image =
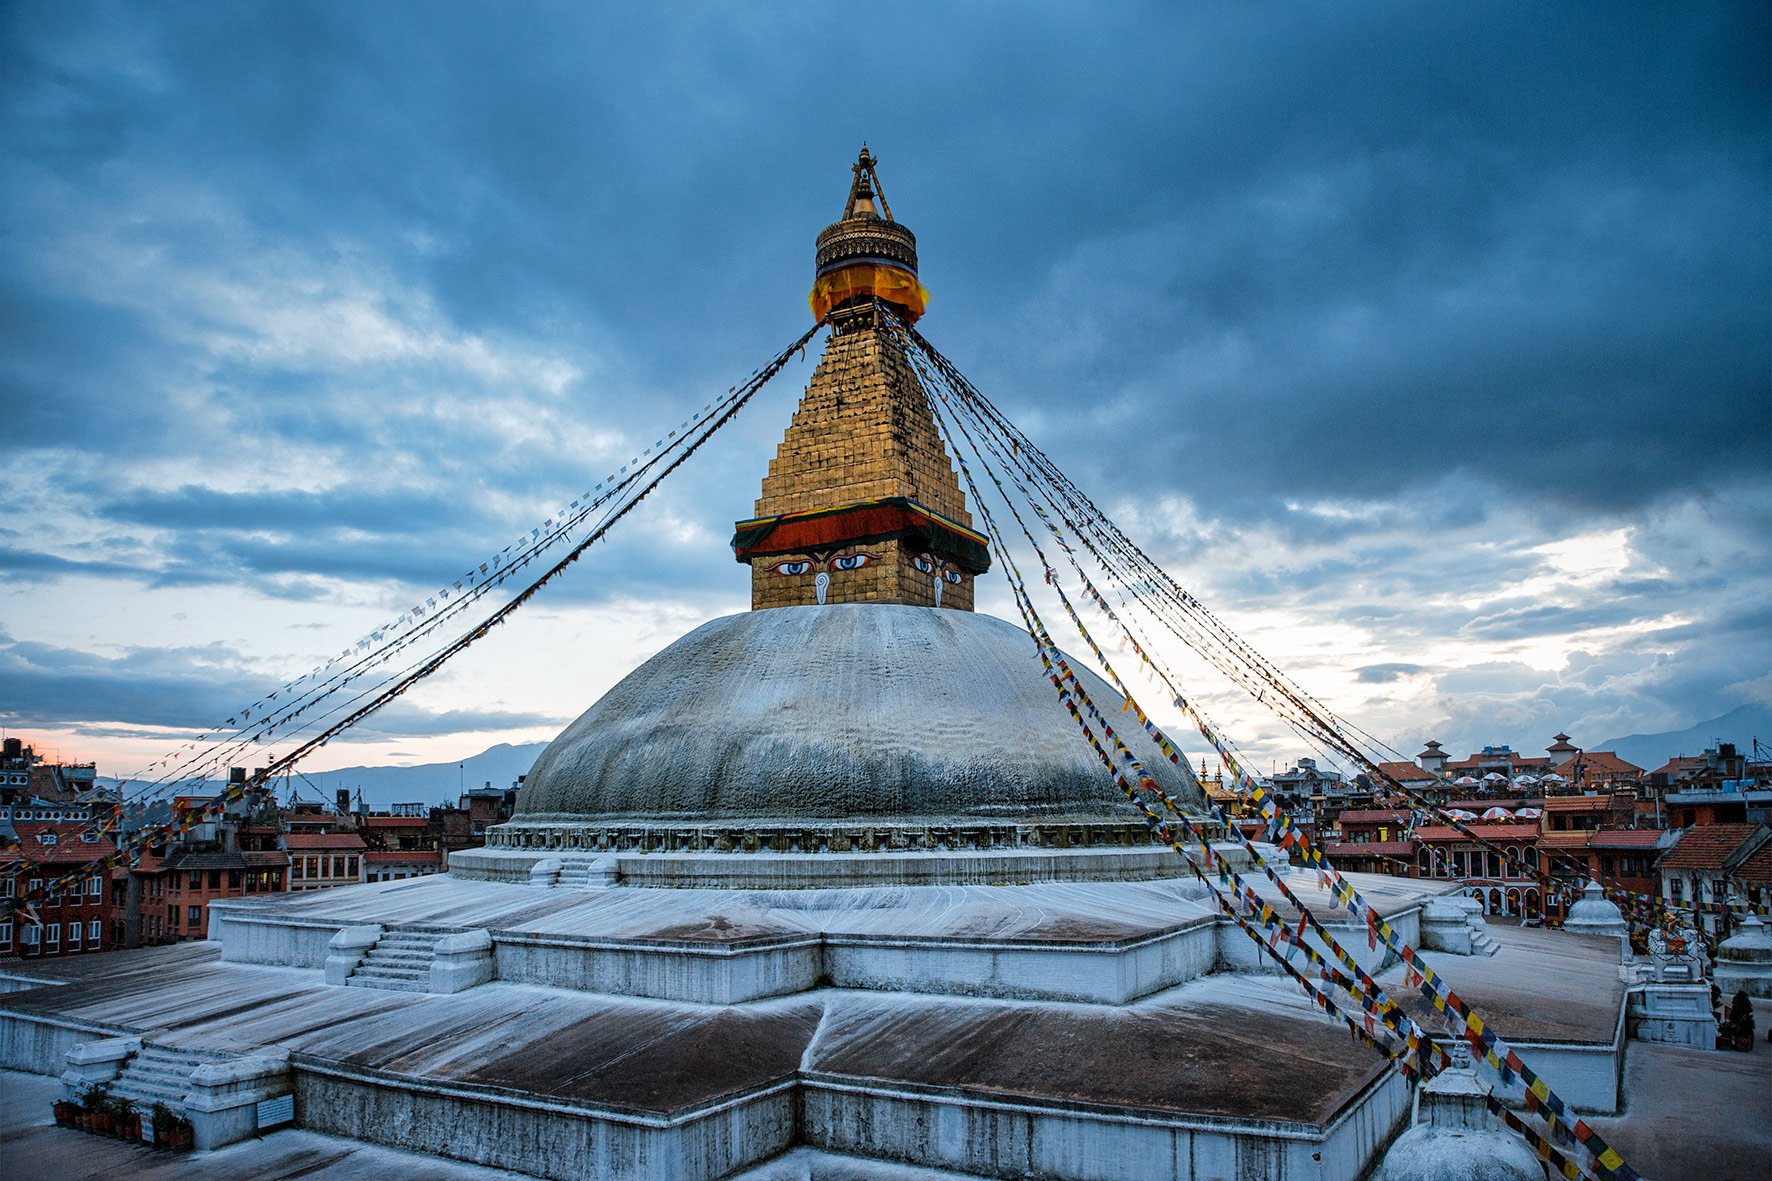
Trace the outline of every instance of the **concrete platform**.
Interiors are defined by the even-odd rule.
[[[122,1035],[159,1050],[286,1058],[301,1127],[548,1177],[666,1178],[731,1175],[806,1149],[804,1175],[842,1176],[843,1161],[879,1161],[964,1175],[1140,1181],[1151,1176],[1248,1176],[1337,1181],[1365,1170],[1408,1114],[1407,1084],[1261,961],[1243,934],[1207,909],[1196,883],[1178,880],[776,890],[533,886],[439,877],[212,905],[212,942],[91,957],[43,968],[0,999],[0,1066],[55,1073],[73,1045]],[[1541,1069],[1578,1104],[1589,1094],[1538,1057],[1547,1045],[1617,1067],[1618,972],[1577,939],[1504,930],[1498,957],[1435,956],[1459,992],[1508,1014]],[[341,930],[372,949],[383,932],[425,932],[434,940],[470,935],[497,967],[460,992],[355,987],[326,953]],[[1431,884],[1362,876],[1358,887],[1408,933]],[[1349,931],[1346,945],[1380,972],[1386,957]],[[1292,888],[1322,905],[1313,874],[1292,873]]]
[[[62,1096],[59,1082],[41,1076],[0,1069],[0,1144],[10,1161],[34,1175],[65,1181],[114,1181],[120,1177],[146,1181],[283,1181],[296,1177],[324,1181],[520,1181],[527,1176],[295,1129],[205,1153],[168,1153],[55,1126],[50,1105]]]
[[[1772,1018],[1772,1001],[1755,1000],[1757,1040],[1751,1052],[1697,1050],[1632,1041],[1628,1046],[1624,1073],[1627,1102],[1619,1116],[1588,1121],[1640,1172],[1656,1181],[1755,1181],[1772,1175],[1772,1047],[1763,1039]]]

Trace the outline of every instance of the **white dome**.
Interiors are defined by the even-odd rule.
[[[627,824],[881,822],[1064,820],[1121,824],[1139,821],[1059,700],[1025,631],[998,619],[963,611],[881,604],[838,604],[759,610],[713,620],[677,641],[622,680],[542,751],[518,796],[515,823],[608,822]],[[1190,772],[1167,761],[1105,683],[1074,664],[1092,699],[1175,801],[1204,812],[1203,796]]]

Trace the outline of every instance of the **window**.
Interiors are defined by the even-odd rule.
[[[305,875],[306,858],[297,858],[292,861],[291,868],[291,876],[295,879],[302,879]]]
[[[47,831],[38,834],[37,839],[38,843],[45,846],[53,846],[57,844],[58,838],[56,833]]]
[[[201,907],[197,906],[188,906],[186,920],[188,926],[194,930],[199,928],[201,924]]]
[[[10,946],[13,939],[13,924],[11,920],[0,921],[0,947]]]
[[[333,856],[331,859],[331,876],[337,878],[341,878],[345,876],[344,869],[344,857],[340,856]]]
[[[21,944],[26,947],[38,947],[41,932],[36,925],[27,925],[22,928],[21,935]]]
[[[16,878],[9,876],[0,882],[0,897],[11,898],[15,896],[16,892]]]
[[[38,878],[30,878],[28,884],[28,895],[31,897],[37,897],[41,895],[42,885],[42,879]]]
[[[203,876],[201,871],[190,871],[188,886],[191,890],[200,890],[202,887]]]
[[[46,951],[59,951],[61,939],[61,923],[50,923],[45,925],[45,941]]]
[[[78,948],[82,941],[82,925],[78,922],[73,922],[68,925],[68,943],[70,950]]]
[[[99,877],[93,877],[88,884],[88,896],[94,899],[102,899],[103,893],[103,879]]]
[[[232,869],[228,871],[228,889],[238,891],[241,887],[241,871],[237,869]]]
[[[98,920],[93,920],[88,923],[88,943],[95,945],[101,943],[102,933],[101,922]]]

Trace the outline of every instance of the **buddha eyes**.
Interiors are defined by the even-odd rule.
[[[834,558],[830,563],[832,568],[844,571],[856,570],[880,560],[876,556],[867,552]],[[811,560],[800,559],[780,562],[769,568],[776,575],[791,576],[803,575],[812,571],[814,564]]]
[[[912,558],[913,564],[916,569],[926,574],[934,575],[938,572],[936,565],[930,557],[919,553]],[[943,568],[938,576],[947,583],[957,585],[963,581],[962,574],[950,568]]]

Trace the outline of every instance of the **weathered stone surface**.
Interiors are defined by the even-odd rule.
[[[988,616],[901,606],[841,604],[746,613],[712,621],[676,642],[619,683],[542,752],[519,796],[515,830],[528,820],[644,821],[653,825],[749,818],[797,822],[874,820],[892,828],[982,818],[1098,817],[1119,822],[1137,819],[1058,701],[1023,630]],[[1177,801],[1204,806],[1190,771],[1170,764],[1136,724],[1127,724],[1123,736]],[[1100,679],[1079,671],[1092,696],[1111,719],[1123,700]]]

